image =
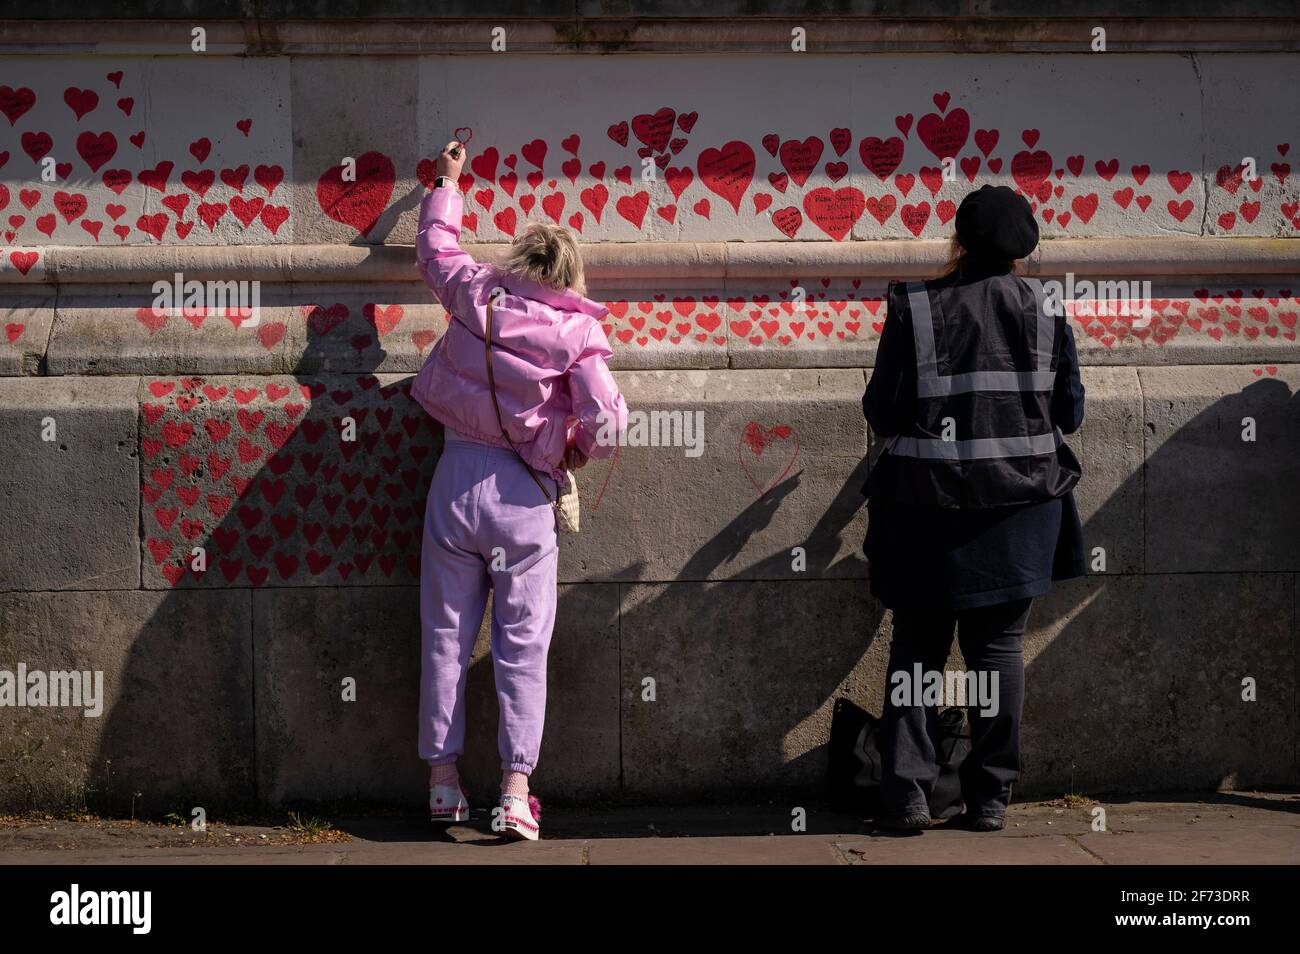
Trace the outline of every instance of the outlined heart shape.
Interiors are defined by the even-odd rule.
[[[766,429],[758,422],[748,421],[737,444],[738,457],[741,468],[761,499],[771,490],[787,477],[796,465],[800,446],[798,434],[789,424],[778,424]],[[755,474],[768,469],[759,466],[765,452],[768,456],[767,461],[776,460],[776,466],[780,466],[784,458],[780,452],[773,454],[774,446],[793,441],[789,458],[780,472],[762,484]]]

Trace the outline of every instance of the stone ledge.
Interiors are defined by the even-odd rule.
[[[0,338],[0,375],[249,374],[417,371],[446,323],[445,313],[421,282],[388,282],[268,285],[262,290],[260,323],[255,329],[217,313],[153,314],[149,287],[122,283],[66,286],[41,298],[17,285],[0,289],[0,311],[9,310],[5,338]],[[884,316],[884,282],[771,272],[761,279],[665,285],[641,282],[593,287],[590,294],[611,310],[603,325],[614,352],[611,367],[632,370],[727,368],[857,368],[873,365]],[[1151,282],[1152,320],[1145,328],[1133,316],[1109,317],[1084,303],[1074,311],[1073,329],[1084,365],[1289,364],[1300,358],[1300,275],[1282,279],[1240,278],[1222,282]],[[806,295],[796,303],[790,286],[797,284]]]
[[[1176,13],[1135,18],[1118,4],[1087,17],[1047,13],[1031,2],[981,6],[981,15],[954,16],[956,5],[936,0],[907,15],[879,16],[877,4],[862,4],[861,16],[838,4],[830,14],[799,3],[764,4],[760,15],[747,3],[714,5],[706,16],[699,15],[695,4],[656,5],[645,17],[634,17],[635,9],[619,4],[616,16],[583,14],[587,5],[573,5],[561,15],[538,16],[536,7],[519,3],[464,4],[438,9],[398,2],[369,7],[364,17],[305,20],[294,4],[277,4],[251,18],[243,4],[186,5],[184,15],[207,26],[209,52],[239,55],[319,54],[364,51],[368,56],[484,52],[492,27],[507,25],[510,50],[517,53],[758,53],[789,49],[791,30],[798,25],[809,30],[808,53],[900,52],[1085,52],[1092,27],[1122,17],[1124,30],[1113,29],[1108,44],[1112,52],[1189,51],[1292,51],[1300,48],[1300,29],[1292,6],[1277,0],[1261,11],[1258,4],[1203,2],[1181,5]],[[172,9],[147,5],[134,20],[122,19],[118,9],[109,20],[90,19],[79,6],[73,19],[57,6],[44,6],[41,19],[0,21],[0,52],[44,53],[95,52],[165,54],[188,50],[188,33],[179,43]]]
[[[41,246],[39,262],[25,274],[5,263],[0,269],[0,283],[49,284],[151,283],[181,270],[188,279],[231,279],[309,283],[419,280],[413,247],[396,245],[161,246],[102,247]],[[585,270],[593,283],[613,280],[765,278],[774,272],[811,272],[830,277],[923,278],[933,276],[947,256],[948,243],[930,240],[888,240],[836,242],[827,241],[582,243]],[[1068,271],[1099,277],[1300,275],[1300,239],[1206,238],[1167,238],[1056,239],[1044,241],[1027,265],[1027,274],[1062,274]],[[500,243],[465,244],[465,250],[480,261],[500,261],[508,246]]]

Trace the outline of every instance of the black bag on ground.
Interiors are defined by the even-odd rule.
[[[864,710],[848,699],[841,697],[834,704],[829,751],[829,782],[828,801],[833,812],[873,818],[881,812],[880,792],[882,761],[878,743],[881,720]],[[958,813],[962,806],[958,768],[969,750],[962,709],[951,707],[940,712],[932,741],[941,770],[928,803],[932,819],[946,819]]]

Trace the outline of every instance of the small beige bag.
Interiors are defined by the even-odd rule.
[[[578,533],[580,526],[580,506],[578,488],[575,476],[569,469],[564,471],[565,478],[558,489],[558,497],[553,500],[533,469],[518,451],[504,428],[494,382],[492,352],[492,330],[493,308],[489,299],[487,310],[485,337],[487,377],[501,434],[523,464],[552,507],[557,529],[563,533]]]
[[[578,533],[580,528],[580,504],[578,488],[575,476],[572,471],[566,470],[565,475],[566,479],[565,486],[561,489],[559,498],[552,505],[556,514],[557,525],[562,532],[569,533]]]

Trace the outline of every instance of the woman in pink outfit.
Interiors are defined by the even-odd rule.
[[[609,457],[616,444],[597,442],[597,433],[623,433],[627,407],[605,362],[613,354],[599,323],[608,310],[585,297],[581,258],[572,236],[564,228],[534,223],[516,240],[505,266],[477,263],[459,247],[463,200],[457,183],[467,154],[463,144],[453,141],[438,155],[435,186],[422,203],[417,243],[420,272],[449,315],[446,333],[436,342],[412,389],[413,397],[445,427],[445,445],[429,491],[423,535],[421,579],[422,655],[418,753],[431,765],[430,808],[434,820],[461,821],[469,815],[455,765],[464,745],[466,674],[490,587],[494,591],[491,646],[500,713],[498,739],[503,775],[499,825],[510,837],[537,839],[539,806],[529,795],[528,778],[538,760],[546,703],[546,662],[556,609],[558,540],[553,507],[565,470],[581,468],[590,457]],[[491,345],[498,418],[487,373],[486,335],[489,300],[492,308]]]

